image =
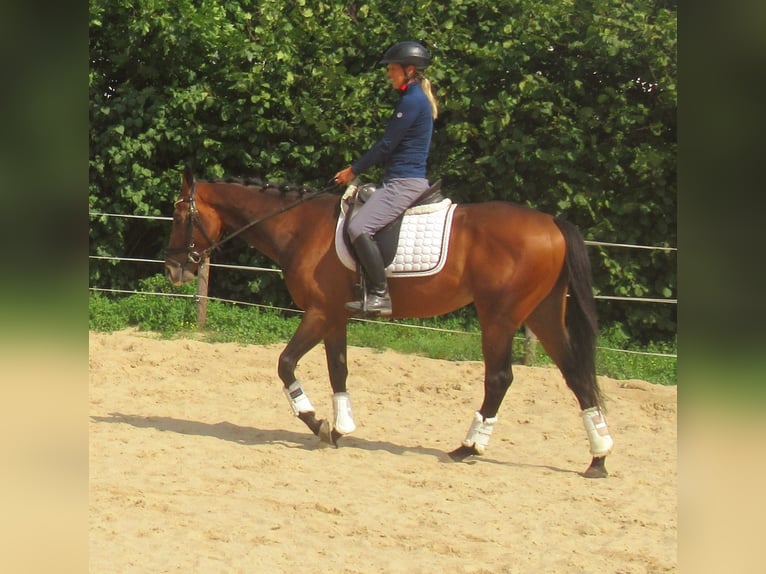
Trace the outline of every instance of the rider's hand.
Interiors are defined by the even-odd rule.
[[[342,185],[346,185],[350,183],[356,176],[351,167],[348,167],[343,170],[339,171],[334,177],[334,182]]]

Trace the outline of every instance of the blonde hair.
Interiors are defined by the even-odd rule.
[[[422,88],[426,96],[429,101],[431,106],[433,120],[438,117],[438,102],[433,92],[431,82],[424,76],[422,72],[418,72],[417,76],[420,82]]]

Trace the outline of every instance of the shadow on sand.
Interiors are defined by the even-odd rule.
[[[211,423],[163,416],[135,415],[113,412],[106,416],[91,416],[91,420],[99,423],[116,424],[127,424],[137,428],[149,428],[161,431],[193,436],[205,436],[249,446],[272,445],[309,450],[329,447],[309,432],[296,432],[283,429],[262,429],[254,427],[237,425],[226,421]],[[385,441],[374,441],[363,438],[347,436],[340,439],[339,446],[345,448],[354,448],[371,451],[384,451],[397,455],[412,453],[436,457],[441,463],[460,464],[453,461],[445,451],[421,446],[400,445]],[[562,473],[580,474],[572,470],[543,465],[538,465],[500,461],[484,456],[467,458],[462,464],[488,463],[514,467],[540,468]]]

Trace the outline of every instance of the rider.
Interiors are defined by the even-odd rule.
[[[426,176],[426,166],[434,121],[438,113],[438,106],[429,81],[422,72],[430,63],[430,55],[422,45],[413,41],[404,41],[395,44],[386,51],[380,63],[388,66],[387,74],[394,89],[400,92],[400,100],[386,126],[383,136],[360,158],[334,176],[335,183],[347,185],[357,176],[376,164],[384,165],[384,184],[358,210],[348,226],[350,239],[367,277],[367,299],[346,303],[346,308],[357,313],[367,314],[392,315],[392,309],[383,260],[374,235],[402,214],[409,207],[418,200],[429,185]]]

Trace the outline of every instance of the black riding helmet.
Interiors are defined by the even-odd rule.
[[[381,64],[395,63],[404,66],[413,65],[418,69],[422,69],[428,66],[431,60],[429,53],[422,45],[414,41],[405,41],[394,44],[386,51],[380,63]]]

